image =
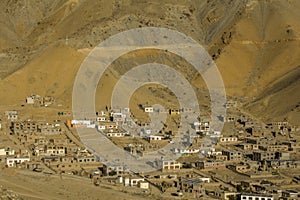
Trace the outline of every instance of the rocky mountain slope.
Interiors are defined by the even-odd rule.
[[[0,87],[2,92],[0,96],[0,104],[4,105],[20,103],[28,94],[37,93],[43,95],[51,95],[64,101],[70,108],[72,87],[77,70],[89,51],[103,40],[121,31],[132,28],[153,26],[164,27],[177,30],[193,38],[205,47],[214,59],[223,77],[227,93],[230,97],[242,100],[252,113],[267,120],[287,118],[299,119],[299,69],[300,17],[299,12],[300,2],[296,0],[283,1],[279,0],[235,0],[180,1],[180,0],[149,1],[118,0],[113,1],[103,0],[92,1],[84,0],[56,0],[34,1],[24,0],[17,1],[11,0],[6,0],[0,6],[0,21],[1,25],[0,38]],[[300,120],[294,120],[296,124]]]

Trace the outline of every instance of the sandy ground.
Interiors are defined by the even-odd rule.
[[[61,176],[57,175],[47,175],[40,173],[34,173],[29,171],[12,169],[8,168],[9,169],[2,169],[0,172],[0,185],[4,188],[11,190],[18,194],[25,199],[34,199],[38,200],[45,199],[84,199],[97,200],[95,199],[104,200],[129,200],[146,199],[150,199],[149,197],[132,195],[110,189],[103,186],[95,187],[90,179],[74,176],[69,176],[65,175]]]

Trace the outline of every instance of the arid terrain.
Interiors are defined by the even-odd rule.
[[[244,112],[266,123],[287,120],[294,126],[300,126],[300,0],[194,0],[190,1],[176,0],[29,0],[3,0],[0,4],[0,91],[0,110],[22,110],[25,119],[30,116],[34,119],[50,119],[61,109],[71,111],[73,85],[77,71],[88,54],[102,41],[115,34],[132,28],[153,27],[163,27],[181,32],[192,38],[204,47],[214,60],[222,76],[224,82],[227,98],[239,102]],[[96,187],[87,180],[65,175],[47,175],[11,169],[3,167],[0,172],[1,193],[10,193],[3,196],[15,195],[15,199],[143,199],[159,199],[159,192],[153,196],[139,196],[104,187]],[[96,108],[100,110],[110,103],[112,88],[122,73],[123,67],[130,67],[145,63],[157,61],[175,68],[182,72],[198,91],[197,95],[201,111],[209,112],[209,98],[206,86],[201,77],[195,75],[186,61],[162,51],[142,50],[124,55],[112,64],[107,76],[100,80],[96,97]],[[170,92],[156,86],[147,85],[135,92],[131,100],[131,108],[136,116],[143,117],[143,113],[138,107],[139,103],[147,104],[160,103],[168,107],[179,104]],[[56,100],[56,107],[51,110],[44,108],[38,111],[24,107],[26,97],[33,94],[38,94],[42,96],[53,96]],[[231,129],[226,126],[226,131]]]

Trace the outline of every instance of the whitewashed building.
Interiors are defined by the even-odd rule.
[[[243,200],[274,200],[274,199],[271,195],[259,194],[241,194],[241,195],[240,199]]]
[[[30,160],[29,156],[27,159],[27,157],[25,158],[6,158],[6,165],[9,167],[14,167],[18,164],[20,164],[24,162],[29,162]]]
[[[144,112],[151,113],[154,111],[153,107],[151,106],[145,106],[144,108]]]

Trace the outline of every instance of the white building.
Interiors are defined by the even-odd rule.
[[[210,178],[199,178],[202,182],[209,183],[210,183]]]
[[[140,183],[138,182],[144,182],[144,179],[142,178],[130,178],[129,182],[129,186],[136,186]]]
[[[175,153],[188,154],[193,154],[198,153],[201,151],[198,149],[175,149]]]
[[[124,137],[125,135],[125,133],[123,132],[110,132],[106,133],[106,136],[109,137]]]
[[[91,123],[93,122],[89,120],[71,120],[71,123],[73,127],[84,127],[91,128],[95,128],[95,124]]]
[[[27,161],[30,161],[30,158],[6,158],[6,165],[9,167],[13,167],[17,165],[15,164],[20,164]]]
[[[144,108],[144,112],[151,113],[154,111],[153,107],[151,106],[145,106]]]
[[[106,128],[106,126],[104,125],[97,125],[97,129],[100,131],[107,129]]]
[[[0,150],[0,156],[6,156],[6,155],[10,156],[15,154],[15,150],[7,148],[8,149],[2,148]]]
[[[33,96],[30,96],[26,98],[26,103],[29,104],[34,104],[35,103],[34,98]]]
[[[103,122],[106,121],[106,117],[104,116],[99,116],[101,117],[97,117],[97,121],[99,122]]]
[[[271,195],[259,194],[241,194],[241,200],[274,200],[274,199]]]

